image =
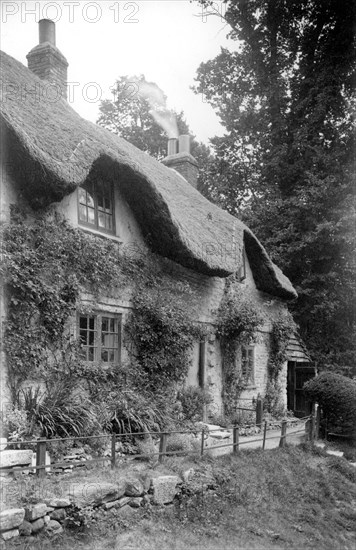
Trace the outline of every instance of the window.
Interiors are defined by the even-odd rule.
[[[254,385],[254,347],[250,346],[242,346],[241,353],[241,369],[242,375],[245,381],[249,385]]]
[[[114,209],[113,190],[112,186],[109,182],[97,181],[95,182],[91,181],[78,189],[79,213],[79,224],[90,226],[101,231],[112,233],[114,232]]]
[[[82,355],[85,361],[92,362],[101,362],[105,364],[116,364],[120,362],[121,350],[121,315],[99,314],[80,315],[79,320],[79,335],[82,348]]]

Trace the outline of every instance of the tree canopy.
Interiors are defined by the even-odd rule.
[[[225,136],[213,138],[212,143],[216,157],[214,177],[208,179],[202,191],[209,198],[245,220],[261,240],[272,257],[291,279],[299,294],[299,299],[292,307],[308,347],[320,368],[330,367],[350,370],[355,364],[356,353],[355,314],[356,283],[355,276],[355,198],[354,179],[355,125],[353,115],[355,104],[355,37],[356,4],[337,0],[226,0],[225,16],[234,50],[223,49],[215,59],[202,63],[197,72],[195,91],[204,96],[217,112],[226,131]],[[214,15],[216,3],[202,0],[207,12]]]

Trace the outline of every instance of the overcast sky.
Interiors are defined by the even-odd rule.
[[[112,98],[110,88],[118,76],[144,74],[147,80],[155,82],[162,88],[168,98],[168,106],[178,111],[183,110],[193,133],[206,143],[211,136],[224,133],[215,114],[202,96],[197,96],[190,90],[199,64],[216,56],[222,46],[232,48],[234,44],[226,39],[228,28],[220,17],[206,17],[206,11],[196,3],[185,0],[140,0],[132,2],[126,0],[93,2],[81,1],[56,1],[26,2],[1,0],[1,49],[27,65],[26,55],[38,42],[38,22],[42,17],[56,20],[57,46],[66,57],[69,63],[68,81],[75,83],[72,106],[84,117],[95,122],[98,116],[99,99]],[[216,2],[217,9],[224,10],[222,2]]]

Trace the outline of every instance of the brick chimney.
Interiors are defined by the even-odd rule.
[[[67,99],[67,71],[68,63],[66,59],[56,46],[55,27],[55,23],[48,19],[43,19],[39,21],[39,44],[32,49],[27,55],[28,65],[29,69],[42,79],[47,81],[58,88],[58,96]]]
[[[162,161],[165,165],[178,171],[193,187],[197,188],[198,168],[198,164],[194,157],[190,153],[190,135],[181,135],[178,140],[173,138],[168,140],[168,146],[167,157]],[[178,142],[179,149],[177,153],[177,143]]]

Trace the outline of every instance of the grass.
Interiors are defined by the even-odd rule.
[[[344,456],[347,460],[351,461],[356,462],[356,441],[351,439],[334,438],[330,438],[327,444],[329,448],[337,450],[344,452]]]
[[[349,465],[345,459],[325,455],[323,451],[305,447],[278,449],[270,451],[253,450],[216,459],[202,458],[189,463],[172,458],[165,466],[177,472],[193,466],[196,473],[191,484],[183,486],[182,494],[175,504],[166,508],[151,507],[132,512],[130,516],[124,517],[116,510],[107,513],[97,512],[97,521],[83,531],[71,534],[67,532],[56,540],[47,540],[44,535],[27,544],[24,540],[12,543],[11,548],[21,543],[21,548],[36,549],[70,549],[107,550],[111,549],[130,550],[201,550],[296,549],[354,550],[356,526],[356,469]],[[119,474],[115,471],[106,474],[112,479]],[[210,487],[209,491],[202,491],[203,487]]]

